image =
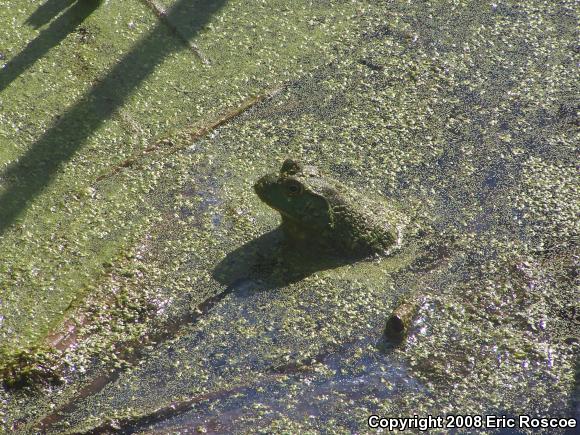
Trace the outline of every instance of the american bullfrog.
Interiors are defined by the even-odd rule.
[[[367,195],[356,192],[335,180],[321,174],[316,166],[306,165],[292,159],[286,159],[278,174],[268,174],[259,179],[254,186],[255,191],[261,200],[279,212],[282,218],[281,228],[289,239],[304,242],[312,246],[329,246],[343,253],[361,256],[376,254],[388,254],[400,245],[402,231],[404,224],[404,217],[393,207],[379,200],[373,201]]]

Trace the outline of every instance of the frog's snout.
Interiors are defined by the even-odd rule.
[[[276,184],[278,180],[278,176],[274,174],[267,174],[259,179],[254,185],[254,189],[257,195],[263,200],[265,195],[268,190],[268,188]]]

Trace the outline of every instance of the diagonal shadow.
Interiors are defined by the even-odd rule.
[[[68,161],[94,131],[119,108],[134,89],[153,72],[154,68],[172,52],[183,49],[178,43],[168,47],[167,42],[171,32],[160,22],[150,33],[146,36],[102,79],[77,103],[64,113],[56,124],[42,135],[19,160],[9,166],[0,177],[6,188],[0,195],[0,236],[5,232],[33,199],[43,191],[64,163]],[[167,13],[167,20],[172,21],[186,14],[190,14],[189,26],[180,27],[180,33],[190,40],[208,22],[209,18],[221,8],[227,0],[179,0]],[[115,149],[111,149],[112,156]]]
[[[75,0],[48,0],[47,2],[39,6],[35,12],[27,19],[25,23],[30,25],[37,29],[46,24],[60,12],[70,6]],[[83,3],[82,0],[78,2]]]
[[[0,92],[6,88],[12,82],[52,48],[56,46],[61,42],[98,7],[100,1],[87,1],[79,0],[52,23],[48,28],[44,30],[32,41],[27,46],[24,50],[7,63],[0,73]]]

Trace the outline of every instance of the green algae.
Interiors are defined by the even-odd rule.
[[[137,222],[157,216],[154,210],[146,211],[141,204],[142,193],[153,187],[160,171],[158,167],[147,173],[132,173],[112,182],[96,183],[94,179],[170,129],[175,130],[236,105],[253,92],[298,74],[286,69],[297,61],[293,53],[304,55],[324,48],[324,39],[305,35],[298,26],[287,34],[288,38],[282,46],[262,34],[232,27],[228,20],[238,19],[238,5],[229,3],[212,33],[209,28],[197,32],[198,43],[212,59],[212,68],[207,67],[187,53],[182,41],[176,40],[165,24],[159,22],[145,5],[135,0],[127,7],[114,2],[105,2],[42,57],[34,60],[29,69],[2,91],[3,126],[13,126],[5,131],[2,161],[7,174],[7,183],[3,183],[3,229],[25,196],[38,193],[2,240],[3,266],[7,269],[0,284],[6,295],[3,302],[4,321],[3,340],[21,348],[40,340],[61,321],[63,313],[73,301],[82,299],[89,284],[102,274],[102,263],[106,262],[142,231]],[[65,149],[68,161],[61,167],[59,152],[27,157],[32,170],[41,174],[45,182],[30,178],[27,171],[18,160],[31,143],[58,150],[63,142],[73,144]],[[11,69],[10,61],[27,49],[16,26],[6,41],[7,71]],[[262,16],[263,27],[283,28],[293,16],[290,10],[279,16],[270,12]],[[54,22],[30,34],[29,41],[49,37],[58,31]],[[35,9],[29,4],[29,10],[21,10],[18,16],[6,16],[5,21],[22,22]],[[138,69],[149,69],[152,74],[141,82],[132,77]],[[264,5],[254,5],[257,10],[244,12],[245,17],[265,12]],[[192,5],[176,2],[178,11]],[[54,19],[66,22],[66,12]],[[55,177],[47,177],[46,170],[55,170]],[[230,28],[227,39],[221,40],[226,28]],[[197,28],[189,25],[189,34]],[[211,10],[201,16],[211,17]],[[64,111],[65,121],[59,120]],[[128,95],[124,100],[117,95]],[[134,60],[135,66],[126,62]]]
[[[365,419],[371,412],[389,416],[456,413],[547,413],[568,416],[578,344],[573,314],[577,293],[574,275],[577,233],[573,149],[575,135],[566,116],[558,115],[574,85],[567,50],[569,3],[553,11],[536,8],[535,4],[497,7],[455,1],[452,6],[429,3],[357,6],[357,21],[343,35],[330,64],[317,58],[301,78],[260,107],[175,155],[152,155],[107,181],[106,199],[114,194],[117,183],[127,186],[135,176],[148,193],[142,209],[151,226],[126,260],[110,262],[108,274],[90,303],[97,319],[86,324],[81,348],[68,353],[75,367],[90,371],[87,377],[71,375],[72,384],[53,397],[54,406],[77,402],[51,429],[55,432],[87,430],[112,420],[114,427],[128,421],[147,432],[147,417],[161,406],[199,398],[191,412],[154,423],[158,429],[174,430],[196,420],[201,430],[216,416],[233,415],[221,428],[251,431],[365,431]],[[289,155],[299,155],[356,189],[365,188],[405,204],[414,220],[416,248],[380,262],[367,262],[310,270],[296,281],[291,274],[298,263],[280,263],[276,235],[277,217],[252,193],[252,183]],[[152,327],[135,315],[149,298],[161,326],[217,295],[222,295],[208,312],[164,342],[151,345],[114,380],[78,401],[77,385],[111,363],[82,361],[96,351],[103,356],[113,343],[144,334]],[[425,289],[426,303],[420,310],[419,321],[403,348],[382,350],[375,344],[398,295],[417,287]],[[442,262],[415,265],[429,242],[439,245],[447,238],[454,240]],[[40,420],[50,409],[13,395],[11,409]],[[360,388],[342,388],[337,380],[361,379]],[[103,305],[103,295],[122,289],[114,303]],[[152,184],[138,178],[142,173],[159,175]],[[312,21],[332,23],[335,17],[321,15]],[[404,374],[390,375],[390,368],[402,364]],[[210,52],[209,32],[199,48]],[[137,319],[134,330],[129,321],[114,328],[120,319]],[[128,311],[107,315],[112,305]],[[532,54],[519,50],[524,44],[532,48]],[[546,67],[542,55],[555,60]],[[419,381],[421,388],[403,388]],[[298,376],[283,371],[298,368]],[[229,255],[225,270],[218,267]],[[209,58],[219,63],[218,52]],[[243,409],[237,415],[229,406]]]

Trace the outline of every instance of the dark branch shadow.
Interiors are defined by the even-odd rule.
[[[249,280],[254,281],[261,290],[283,287],[291,283],[299,281],[316,272],[334,268],[361,260],[361,258],[357,258],[339,255],[328,249],[312,244],[290,244],[286,241],[282,229],[278,228],[243,245],[230,253],[214,268],[213,275],[214,279],[228,286],[234,286],[238,283]]]
[[[58,18],[46,29],[40,32],[37,38],[30,42],[24,50],[7,63],[0,73],[0,92],[4,89],[51,49],[56,46],[64,40],[68,34],[75,30],[99,5],[100,1],[87,1],[79,0]]]
[[[78,102],[67,111],[56,124],[42,135],[19,160],[12,164],[0,175],[0,179],[5,183],[6,189],[0,196],[0,236],[6,231],[34,198],[42,192],[64,163],[68,161],[94,131],[120,107],[135,88],[152,73],[155,67],[174,51],[184,49],[183,44],[176,40],[173,45],[168,45],[171,33],[164,24],[160,23],[146,36],[102,79]],[[195,18],[189,26],[180,28],[180,32],[189,39],[193,38],[196,34],[224,4],[226,0],[202,0],[195,2],[188,0],[179,0],[167,13],[168,20],[172,21],[186,13],[195,13]],[[93,6],[78,7],[85,17],[89,8],[94,8],[94,3],[81,1],[79,3],[91,3]],[[56,22],[49,26],[52,30]],[[116,151],[111,148],[111,155]]]
[[[48,0],[47,2],[39,6],[35,12],[27,19],[25,23],[37,29],[46,24],[55,17],[63,10],[70,6],[75,0]],[[84,2],[81,0],[78,2],[82,3]]]

